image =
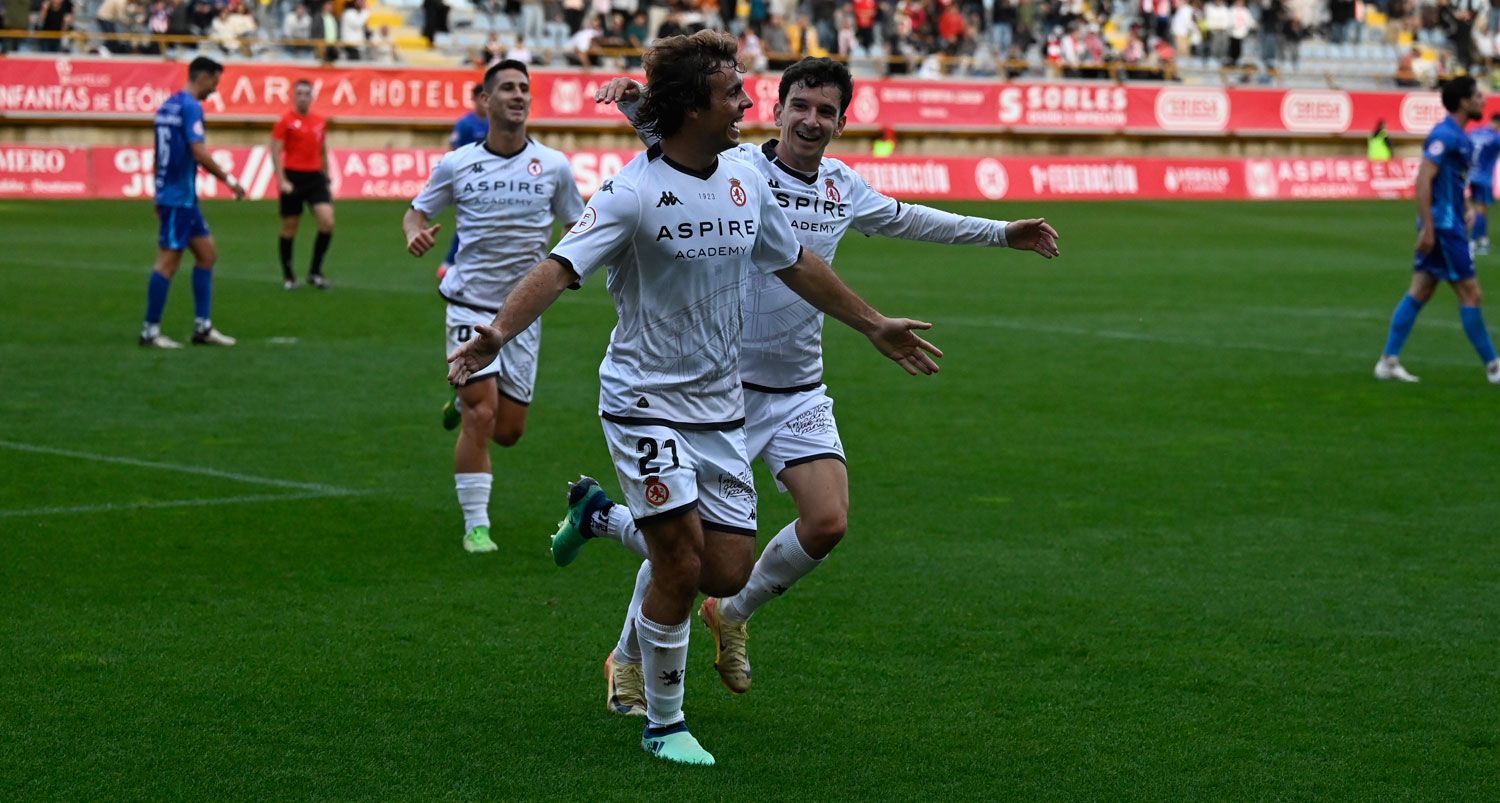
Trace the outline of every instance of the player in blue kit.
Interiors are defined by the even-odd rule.
[[[450,136],[450,150],[456,150],[466,145],[485,141],[490,127],[483,99],[484,90],[481,84],[475,86],[472,91],[473,110],[466,114],[457,121]],[[449,251],[437,272],[437,279],[442,280],[454,263],[460,246],[459,236],[456,225]]]
[[[1488,255],[1490,251],[1490,242],[1488,234],[1487,209],[1494,204],[1493,181],[1497,158],[1500,154],[1500,112],[1491,116],[1489,125],[1478,128],[1469,135],[1474,150],[1473,165],[1469,176],[1470,190],[1470,209],[1473,216],[1471,231],[1471,240],[1476,255]]]
[[[155,190],[157,215],[160,221],[157,259],[149,280],[147,310],[139,341],[141,347],[180,348],[181,344],[161,334],[160,324],[172,280],[181,264],[183,250],[191,249],[195,259],[192,284],[195,302],[195,326],[193,344],[231,346],[237,341],[215,330],[211,321],[212,270],[217,258],[215,242],[198,205],[195,177],[200,166],[231,189],[237,201],[246,195],[241,185],[212,160],[205,145],[204,115],[200,101],[214,94],[220,81],[224,67],[212,59],[200,57],[190,62],[187,87],[168,98],[155,114]]]
[[[1373,372],[1377,379],[1410,382],[1420,381],[1399,363],[1399,353],[1423,305],[1431,298],[1439,282],[1449,282],[1459,298],[1463,328],[1485,366],[1489,383],[1500,384],[1500,364],[1480,308],[1482,294],[1470,252],[1465,222],[1465,190],[1473,163],[1474,147],[1464,130],[1465,123],[1482,118],[1484,100],[1473,77],[1463,76],[1450,80],[1442,89],[1442,102],[1449,115],[1434,128],[1425,141],[1421,166],[1415,184],[1420,223],[1411,286],[1393,313],[1387,345]]]

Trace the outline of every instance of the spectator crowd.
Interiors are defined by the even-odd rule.
[[[1008,76],[1027,71],[1061,77],[1172,77],[1184,68],[1227,71],[1241,80],[1269,80],[1280,70],[1297,67],[1303,43],[1312,39],[1340,54],[1367,43],[1385,43],[1400,59],[1381,68],[1399,84],[1425,85],[1452,71],[1486,71],[1500,54],[1500,0],[992,0],[471,0],[422,0],[411,8],[428,42],[450,49],[472,47],[468,58],[482,65],[502,59],[616,68],[638,66],[637,52],[657,37],[716,27],[737,35],[748,67],[778,69],[803,56],[836,56],[869,63],[883,74]],[[400,59],[388,25],[372,31],[366,0],[33,0],[27,27],[38,33],[32,47],[53,52],[65,45],[59,35],[77,27],[102,33],[98,47],[112,53],[159,52],[164,46],[139,35],[162,34],[196,38],[226,53],[252,56],[274,47],[294,57],[389,62]],[[455,26],[481,38],[473,44],[449,32]],[[93,4],[85,16],[74,3]]]

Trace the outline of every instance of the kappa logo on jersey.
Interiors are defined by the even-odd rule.
[[[613,180],[606,180],[599,188],[599,192],[613,193]]]
[[[483,173],[484,169],[483,165],[478,163],[474,163],[471,168],[471,172],[476,173]]]
[[[667,485],[656,476],[647,477],[644,488],[646,501],[653,506],[659,507],[667,503],[670,499],[670,491]]]
[[[734,178],[730,178],[730,195],[731,199],[736,206],[743,207],[747,202],[747,195],[739,179]]]
[[[676,206],[682,203],[678,197],[673,193],[669,191],[664,191],[656,206],[660,208],[664,206]]]
[[[832,178],[825,179],[826,195],[829,200],[836,203],[841,201],[841,195]]]
[[[540,176],[543,171],[543,167],[539,159],[533,158],[528,165],[527,170],[528,173],[533,176]]]

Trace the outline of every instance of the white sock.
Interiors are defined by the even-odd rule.
[[[459,503],[463,513],[466,532],[478,526],[489,527],[488,507],[492,483],[492,475],[488,473],[455,473],[455,486]]]
[[[670,726],[683,721],[685,717],[682,711],[684,684],[690,629],[690,618],[674,625],[661,625],[641,614],[636,617],[636,625],[642,649],[648,724],[652,726]]]
[[[652,575],[650,561],[643,561],[638,572],[633,593],[614,655],[617,663],[640,664],[642,660],[639,640],[635,625],[645,593]]]
[[[212,328],[211,318],[195,318],[195,331],[204,331]]]
[[[142,330],[142,337],[148,339],[156,337],[160,334],[160,328],[159,324],[145,323]]]
[[[634,521],[627,506],[615,503],[605,511],[596,513],[590,523],[590,530],[594,536],[617,541],[643,558],[648,558],[649,554],[644,535]]]
[[[747,622],[755,611],[773,597],[781,595],[800,579],[823,563],[807,555],[796,534],[795,520],[780,531],[766,546],[753,568],[752,573],[744,588],[735,596],[720,603],[720,613],[731,621]]]

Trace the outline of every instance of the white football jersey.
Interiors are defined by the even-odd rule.
[[[695,171],[674,162],[654,146],[636,157],[597,191],[577,223],[551,253],[584,279],[608,264],[607,286],[620,316],[601,367],[600,414],[612,421],[649,421],[688,428],[726,429],[743,425],[744,411],[739,368],[746,278],[792,267],[802,249],[762,175],[740,160],[719,158],[708,171]]]
[[[411,206],[431,218],[450,206],[454,206],[460,246],[455,260],[440,284],[439,293],[451,303],[495,313],[518,281],[545,257],[555,221],[569,226],[581,216],[584,205],[566,155],[529,139],[520,152],[508,155],[495,153],[483,141],[454,149],[437,164],[426,186]]]
[[[817,174],[809,175],[783,164],[775,155],[775,139],[762,146],[746,144],[725,153],[754,166],[768,185],[802,244],[832,265],[840,241],[851,228],[869,235],[898,218],[901,203],[872,189],[863,178],[837,158],[825,157]],[[742,381],[751,390],[774,391],[815,388],[822,382],[822,350],[823,314],[774,276],[751,276],[745,303],[746,316],[741,364]]]

